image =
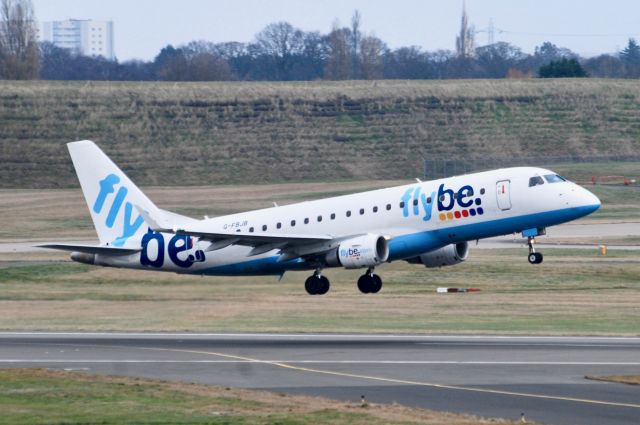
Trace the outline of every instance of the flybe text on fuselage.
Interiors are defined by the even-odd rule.
[[[401,197],[403,217],[416,216],[422,215],[423,222],[431,220],[434,202],[437,206],[438,218],[442,221],[457,219],[484,214],[481,197],[475,197],[475,193],[474,188],[470,185],[465,185],[456,191],[445,187],[444,183],[439,186],[437,192],[433,190],[429,196],[422,192],[422,188],[418,186],[408,188]],[[419,207],[422,206],[422,214]]]

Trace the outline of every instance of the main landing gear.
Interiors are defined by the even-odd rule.
[[[365,294],[370,293],[378,293],[382,287],[382,280],[378,275],[373,272],[373,268],[369,268],[366,273],[361,276],[358,280],[357,284],[358,288],[361,292]]]
[[[308,294],[313,295],[324,295],[330,290],[330,283],[329,279],[321,274],[321,270],[317,269],[312,276],[308,277],[305,282],[305,289]],[[359,290],[364,294],[371,293],[378,293],[382,287],[382,278],[373,272],[373,268],[369,268],[358,280],[357,285]]]
[[[329,279],[321,275],[321,271],[319,269],[314,272],[314,274],[306,279],[305,284],[305,289],[309,295],[324,295],[329,291],[330,287],[330,283]]]
[[[533,236],[529,236],[528,239],[528,245],[529,249],[528,260],[530,264],[538,264],[542,263],[543,259],[543,257],[542,253],[536,252],[534,247],[535,239]]]

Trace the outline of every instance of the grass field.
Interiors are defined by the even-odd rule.
[[[184,185],[219,184],[412,178],[422,175],[422,158],[509,158],[526,156],[589,155],[637,155],[640,142],[640,86],[632,80],[565,79],[559,80],[523,80],[382,81],[281,83],[258,82],[216,83],[11,82],[0,81],[0,188],[63,188],[77,185],[64,143],[86,138],[96,141],[140,185]]]
[[[279,424],[286,425],[323,424],[341,425],[345,424],[383,424],[476,425],[493,423],[511,424],[515,422],[409,408],[398,405],[370,405],[362,408],[359,402],[342,402],[316,397],[294,396],[282,394],[134,378],[112,377],[38,369],[0,369],[0,424],[86,424],[90,423],[111,424],[198,424],[243,425]]]
[[[382,293],[375,295],[363,295],[356,290],[355,282],[361,271],[327,270],[326,274],[332,281],[332,290],[325,296],[309,297],[302,287],[306,273],[287,273],[280,283],[275,277],[196,277],[146,271],[131,271],[57,262],[64,254],[38,254],[27,264],[19,254],[4,254],[0,277],[0,329],[45,330],[235,331],[292,332],[394,332],[619,335],[640,335],[640,261],[635,252],[613,251],[601,258],[594,246],[593,250],[546,250],[544,263],[534,267],[526,262],[526,249],[472,250],[469,261],[454,267],[433,269],[398,262],[377,268],[385,283]],[[481,292],[461,294],[435,294],[438,286],[481,288]]]

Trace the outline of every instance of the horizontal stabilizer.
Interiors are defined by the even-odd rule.
[[[118,256],[130,255],[141,251],[141,248],[130,249],[132,248],[123,248],[108,246],[80,245],[78,244],[41,244],[34,247],[51,249],[74,252],[79,252],[91,254],[96,254]]]

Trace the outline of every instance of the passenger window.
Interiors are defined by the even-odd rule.
[[[360,215],[363,215],[365,211],[364,209],[360,209],[359,211]]]
[[[276,226],[278,230],[279,229],[282,227],[282,226],[280,222],[278,222]]]
[[[404,208],[405,204],[404,200],[403,202],[402,200],[399,205],[399,206],[401,209]]]
[[[533,187],[538,185],[542,185],[544,184],[544,180],[539,176],[534,176],[529,179],[529,187]]]
[[[263,225],[262,228],[263,231],[266,231],[267,229],[267,225]]]
[[[293,228],[296,224],[296,221],[295,220],[291,220],[291,225]]]
[[[322,220],[322,216],[318,216],[317,219],[318,222],[321,222]]]
[[[351,216],[351,211],[346,211],[346,216],[349,217]]]
[[[249,232],[254,232],[254,227],[250,227]]]
[[[430,204],[431,204],[432,200],[432,198],[430,197],[427,198],[427,203]]]
[[[413,205],[416,206],[418,205],[418,199],[414,199],[413,201]],[[455,195],[454,196],[455,198]]]
[[[374,213],[378,212],[378,207],[376,206],[373,207],[373,211]]]
[[[555,183],[562,182],[566,181],[566,179],[558,175],[552,174],[548,175],[544,175],[545,181],[546,179],[548,183]]]
[[[386,206],[386,210],[391,210],[391,204],[387,204]]]
[[[485,189],[483,188],[480,189],[480,194],[483,195],[485,194]]]
[[[330,220],[334,220],[336,216],[335,213],[332,213],[330,217],[332,219]]]
[[[304,220],[304,224],[308,224],[309,222],[309,218],[305,218]]]

